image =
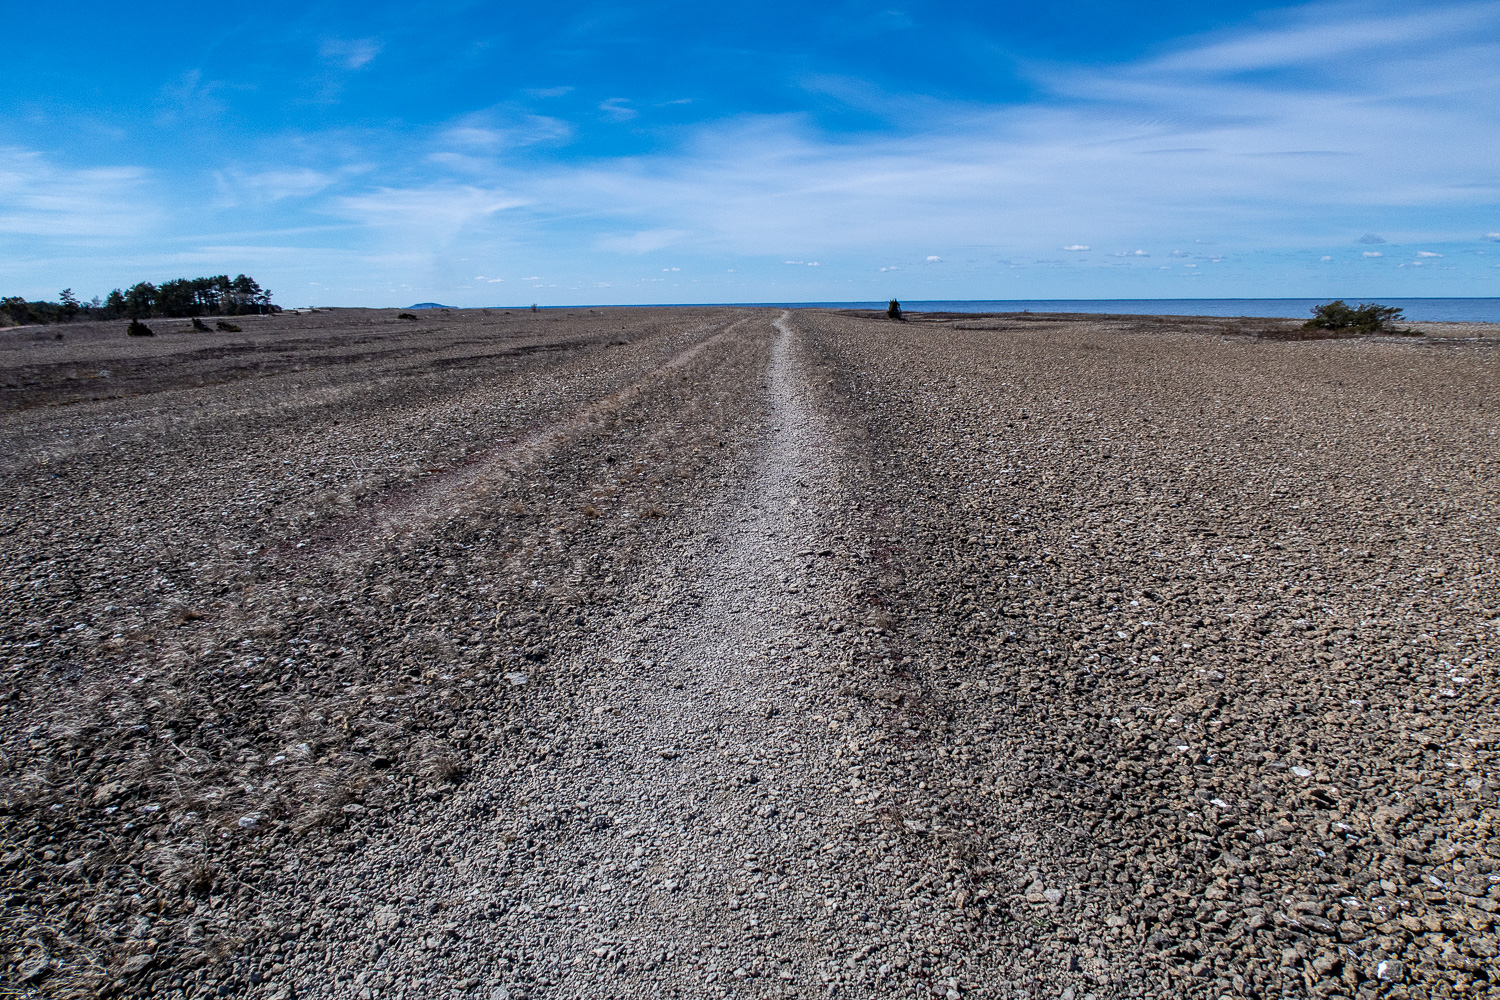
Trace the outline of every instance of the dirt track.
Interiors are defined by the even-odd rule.
[[[965,316],[904,324],[839,313],[706,309],[426,313],[416,323],[357,309],[245,321],[245,333],[125,339],[116,326],[0,332],[3,477],[0,779],[5,979],[45,994],[352,997],[803,996],[1463,995],[1491,990],[1500,871],[1494,800],[1498,377],[1495,340],[1282,342],[1221,321]]]

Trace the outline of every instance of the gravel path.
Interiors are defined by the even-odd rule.
[[[849,614],[850,596],[835,577],[852,548],[822,516],[846,504],[835,437],[812,406],[793,330],[782,316],[765,370],[767,435],[725,501],[696,532],[699,544],[627,601],[641,610],[596,633],[585,652],[509,678],[526,689],[535,726],[521,755],[489,761],[441,811],[390,830],[329,877],[331,905],[356,917],[331,929],[337,943],[291,969],[305,996],[524,996],[804,995],[857,981],[889,992],[911,959],[881,951],[908,934],[904,891],[920,861],[895,846],[896,835],[872,814],[881,786],[859,793],[865,719],[849,723],[855,703],[830,684],[818,625]]]

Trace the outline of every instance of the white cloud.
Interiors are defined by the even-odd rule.
[[[600,237],[595,245],[601,249],[630,254],[644,254],[665,248],[682,242],[692,234],[687,231],[675,229],[655,229],[626,234],[613,234]]]
[[[333,39],[325,40],[320,47],[320,55],[327,61],[335,63],[349,70],[359,69],[374,60],[383,47],[379,40],[371,38],[361,39]]]
[[[599,104],[599,109],[619,122],[635,118],[638,114],[637,110],[629,106],[631,101],[627,98],[610,98]]]
[[[1091,248],[1087,245],[1082,245],[1077,244],[1066,246],[1060,248],[1065,251],[1072,251],[1076,252],[1089,251]]]
[[[439,139],[447,145],[479,153],[492,153],[499,150],[566,141],[574,134],[572,125],[556,117],[526,113],[521,113],[500,109],[472,115],[441,133]]]
[[[926,257],[926,261],[930,263],[942,262],[942,257],[935,255],[930,255]]]
[[[1486,233],[1484,238],[1493,241],[1500,242],[1500,232]]]
[[[1158,59],[1149,66],[1158,72],[1226,75],[1308,64],[1316,65],[1356,53],[1366,57],[1378,52],[1384,55],[1424,42],[1459,38],[1477,25],[1492,20],[1493,8],[1486,12],[1487,4],[1464,4],[1450,9],[1398,15],[1366,13],[1359,7],[1336,4],[1316,4],[1303,11],[1294,11],[1287,24],[1220,41],[1210,41]]]
[[[1439,253],[1424,251],[1418,251],[1416,256],[1423,258],[1441,258],[1443,255]]]
[[[1385,238],[1373,233],[1366,233],[1355,241],[1360,244],[1372,245],[1379,244],[1383,244],[1387,242]]]
[[[235,168],[221,172],[216,176],[222,192],[234,204],[241,198],[272,202],[292,197],[305,198],[323,191],[339,179],[339,174],[304,168],[286,168],[247,173]]]
[[[358,223],[374,231],[384,231],[386,239],[403,254],[430,254],[449,246],[461,234],[486,228],[493,216],[503,211],[527,205],[527,199],[500,190],[464,185],[436,184],[417,188],[382,188],[362,194],[335,198],[324,210]]]
[[[1331,261],[1332,257],[1328,255],[1325,255],[1320,258],[1321,261]]]
[[[1383,257],[1383,252],[1374,251],[1376,252],[1366,251],[1361,255],[1366,258],[1376,258]]]
[[[78,169],[57,165],[37,152],[12,148],[0,148],[0,234],[93,239],[138,235],[155,226],[162,213],[148,184],[150,176],[143,168],[124,166]]]
[[[1113,256],[1120,257],[1150,257],[1149,253],[1140,249],[1132,251],[1122,251],[1114,253]]]

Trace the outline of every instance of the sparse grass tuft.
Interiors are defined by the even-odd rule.
[[[426,772],[429,778],[435,783],[455,784],[462,780],[466,772],[464,765],[454,757],[444,754],[436,754],[428,758]]]

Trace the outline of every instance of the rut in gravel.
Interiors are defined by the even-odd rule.
[[[694,565],[666,571],[627,623],[600,636],[584,664],[549,664],[545,675],[510,674],[513,683],[534,688],[537,756],[529,761],[492,761],[432,819],[362,853],[345,879],[356,907],[374,913],[363,936],[336,944],[323,971],[357,973],[357,986],[425,989],[456,982],[461,995],[516,996],[537,989],[580,995],[688,990],[717,981],[778,991],[812,979],[828,921],[851,925],[892,904],[845,893],[869,876],[848,845],[866,812],[838,787],[832,768],[841,751],[838,720],[812,711],[818,685],[795,654],[811,637],[802,635],[802,619],[820,609],[816,577],[793,575],[797,557],[823,553],[816,510],[837,492],[836,457],[800,383],[791,330],[782,316],[765,376],[770,437],[750,476],[711,529],[707,553]],[[548,678],[571,673],[600,679],[584,690],[544,689]],[[469,940],[435,959],[430,941]]]
[[[562,448],[569,440],[630,406],[647,390],[644,377],[585,403],[562,416],[548,419],[469,457],[434,478],[382,496],[365,511],[329,521],[306,538],[282,545],[282,552],[306,559],[322,555],[337,564],[363,565],[372,551],[389,544],[394,539],[417,533],[474,505],[500,482]],[[695,341],[663,361],[653,377],[683,368],[706,349],[732,333],[746,321],[706,324],[684,332],[683,338]]]

